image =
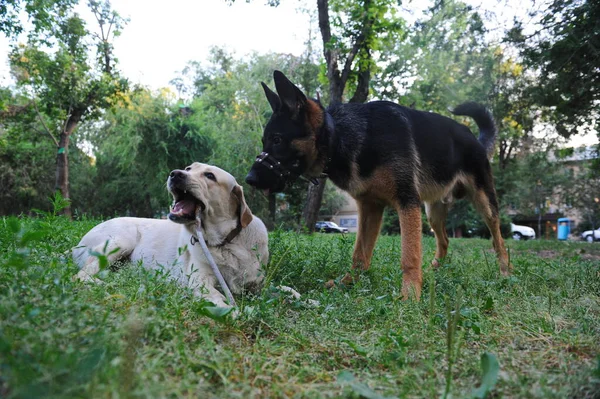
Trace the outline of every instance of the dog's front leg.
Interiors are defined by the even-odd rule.
[[[406,300],[413,296],[418,300],[420,299],[422,284],[422,251],[421,247],[422,233],[421,211],[420,206],[400,206],[398,211],[401,231],[401,263],[403,272],[402,293],[404,299]]]
[[[215,306],[222,307],[232,307],[225,302],[226,297],[215,288],[217,281],[213,275],[197,269],[192,271],[189,276],[188,287],[193,290],[194,295],[213,303]]]
[[[359,215],[358,231],[353,254],[352,271],[348,273],[342,278],[341,283],[349,286],[359,279],[359,273],[369,269],[371,259],[376,241],[378,237],[381,226],[384,207],[381,203],[365,200],[357,200]],[[327,284],[328,288],[334,285],[334,281],[329,281]]]

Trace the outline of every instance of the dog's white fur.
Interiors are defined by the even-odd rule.
[[[261,288],[264,276],[260,267],[268,262],[268,234],[263,222],[251,213],[246,204],[241,187],[232,175],[217,167],[194,162],[184,170],[177,171],[184,180],[179,182],[177,189],[182,190],[199,201],[196,210],[200,212],[201,226],[196,218],[183,220],[173,217],[176,222],[167,220],[125,217],[109,220],[96,226],[85,235],[73,252],[73,258],[81,269],[74,278],[84,281],[94,280],[94,275],[100,271],[99,259],[90,252],[105,253],[110,263],[119,260],[128,260],[134,263],[141,263],[146,269],[161,269],[168,273],[169,277],[192,289],[195,294],[219,306],[227,306],[224,295],[216,289],[217,280],[200,246],[191,244],[192,236],[197,236],[196,231],[199,226],[212,255],[231,291],[237,295],[246,290],[254,291]],[[231,231],[240,223],[242,230],[230,242],[220,246]],[[168,181],[168,187],[177,202],[177,197],[172,173]],[[216,179],[207,178],[212,175]]]

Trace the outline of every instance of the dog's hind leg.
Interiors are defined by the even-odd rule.
[[[501,273],[504,275],[508,275],[512,269],[504,243],[504,241],[501,235],[498,203],[493,185],[488,185],[487,189],[478,189],[472,196],[472,201],[476,209],[482,216],[492,236],[493,246],[497,254]]]
[[[446,257],[449,243],[445,225],[449,207],[449,205],[440,201],[436,201],[434,202],[425,202],[425,208],[429,223],[434,232],[436,240],[436,250],[435,257],[432,262],[432,266],[437,269],[440,265],[440,261]]]
[[[352,271],[344,276],[340,282],[349,285],[358,280],[360,271],[364,271],[369,268],[373,252],[381,227],[384,208],[384,204],[364,199],[362,200],[357,200],[359,214],[358,229],[352,260]],[[326,285],[331,286],[334,282],[330,282]]]
[[[80,270],[73,278],[74,280],[78,280],[86,282],[97,282],[98,280],[94,277],[100,270],[100,256],[106,256],[109,265],[116,261],[124,258],[130,255],[135,245],[131,245],[123,240],[109,240],[90,248],[78,248],[79,251],[86,251],[80,255],[83,263]],[[102,254],[100,255],[93,255],[92,253]]]
[[[422,284],[422,250],[421,246],[422,234],[421,209],[419,205],[408,205],[404,206],[400,205],[398,208],[401,232],[401,262],[403,274],[402,289],[403,298],[406,300],[414,296],[417,301],[420,299]]]

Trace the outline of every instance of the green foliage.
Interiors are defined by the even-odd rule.
[[[597,90],[591,89],[600,85],[600,71],[597,67],[600,61],[600,4],[594,0],[551,0],[547,7],[537,9],[520,21],[516,25],[507,35],[508,40],[520,47],[521,52],[528,66],[539,70],[540,74],[535,93],[537,102],[545,107],[547,117],[557,128],[559,133],[566,137],[577,134],[580,128],[594,129],[593,124],[597,117],[596,112],[600,95]],[[523,23],[533,18],[539,21],[538,29],[531,36],[524,32]]]
[[[551,197],[558,198],[558,204],[569,202],[565,200],[567,192],[566,190],[558,194],[555,191],[557,187],[567,187],[573,180],[572,172],[567,168],[557,168],[549,159],[546,151],[537,151],[526,156],[516,161],[510,171],[511,175],[510,180],[511,184],[510,189],[505,186],[506,192],[504,196],[504,202],[512,204],[524,214],[530,214],[542,215],[548,212],[550,204],[556,200]]]
[[[332,36],[328,45],[339,58],[339,63],[345,66],[350,61],[350,66],[345,88],[347,93],[355,93],[359,84],[360,75],[366,71],[373,73],[379,72],[380,67],[376,64],[380,56],[385,64],[386,50],[396,43],[400,43],[406,38],[407,30],[406,23],[399,13],[397,0],[329,0],[329,9],[332,32]],[[348,98],[354,96],[348,94]]]
[[[590,229],[596,229],[600,224],[600,170],[594,167],[594,160],[587,160],[580,163],[570,182],[565,188],[565,196],[567,199],[566,204],[580,210],[583,219],[577,229],[581,232]]]
[[[9,37],[15,37],[23,31],[22,21],[19,14],[24,11],[29,16],[29,21],[33,26],[35,32],[42,32],[47,33],[52,30],[56,16],[66,12],[74,6],[78,2],[74,0],[0,0],[0,31]]]
[[[480,15],[469,6],[459,1],[437,2],[430,10],[423,21],[418,22],[409,41],[404,43],[398,43],[397,51],[405,56],[391,62],[382,73],[382,95],[398,101],[404,105],[414,104],[415,108],[445,113],[449,106],[454,106],[462,101],[469,100],[486,102],[490,93],[493,80],[489,78],[495,63],[493,52],[484,41],[485,30]],[[399,81],[403,90],[398,90],[395,83]]]
[[[103,125],[89,126],[85,137],[94,145],[96,159],[95,176],[86,186],[91,194],[80,211],[94,215],[132,215],[150,217],[167,211],[171,199],[165,187],[165,182],[171,170],[183,168],[195,161],[203,162],[209,157],[215,143],[205,132],[203,121],[193,115],[189,116],[178,107],[173,105],[172,99],[165,93],[155,95],[147,90],[140,88],[124,97],[124,105],[106,113]]]
[[[33,208],[51,212],[50,203],[46,200],[55,193],[56,147],[48,135],[39,124],[35,113],[27,99],[11,97],[6,110],[13,113],[4,117],[0,126],[0,187],[0,215],[31,214]],[[89,184],[83,184],[90,181],[89,177],[92,172],[89,157],[77,146],[78,141],[76,137],[69,145],[70,163],[72,167],[71,178],[73,185],[74,206],[80,206],[88,194]]]

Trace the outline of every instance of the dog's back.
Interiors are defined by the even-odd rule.
[[[110,262],[127,260],[133,262],[141,261],[146,267],[151,268],[163,267],[174,263],[178,257],[177,246],[180,242],[181,226],[168,220],[130,217],[122,217],[108,220],[92,228],[81,240],[73,250],[73,258],[76,264],[82,269],[88,262],[96,262],[99,255],[107,256]]]
[[[405,187],[407,182],[416,182],[420,187],[421,196],[426,198],[431,186],[445,186],[451,183],[458,174],[479,175],[480,169],[488,164],[486,150],[467,127],[447,117],[434,113],[416,110],[386,101],[376,101],[364,104],[339,104],[331,106],[327,110],[333,117],[336,132],[331,139],[331,163],[337,166],[327,171],[331,178],[343,189],[352,191],[351,182],[371,176],[377,169],[388,168],[392,170],[398,187]],[[358,177],[352,169],[352,164],[357,166]]]

